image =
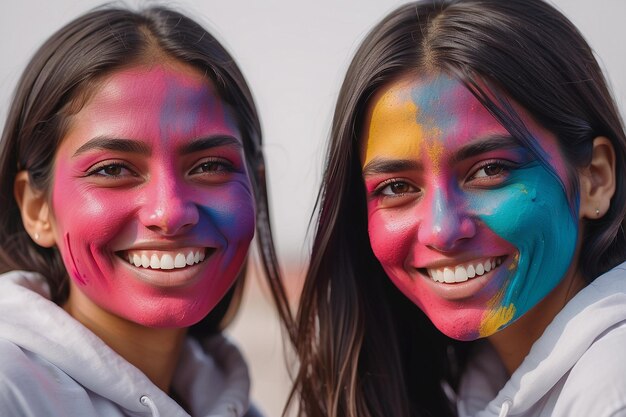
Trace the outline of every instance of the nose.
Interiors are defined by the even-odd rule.
[[[426,196],[420,205],[426,205],[421,208],[424,214],[419,225],[418,234],[418,241],[422,244],[435,250],[442,252],[449,252],[455,249],[461,243],[475,236],[476,232],[476,226],[475,221],[467,212],[460,199],[454,197],[453,193],[437,188],[433,192],[432,196]]]
[[[139,213],[140,220],[144,226],[154,231],[167,236],[173,236],[184,232],[198,223],[199,219],[199,210],[195,203],[190,199],[189,193],[185,192],[175,179],[170,176],[163,175],[163,178],[155,178],[145,190],[142,206]]]

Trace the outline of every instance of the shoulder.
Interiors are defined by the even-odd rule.
[[[626,355],[624,355],[624,346],[626,346],[626,321],[606,330],[585,352],[570,371],[564,378],[562,388],[555,405],[555,415],[591,415],[600,417],[621,416],[626,416]]]
[[[41,373],[41,369],[36,365],[20,347],[4,339],[0,339],[0,407],[3,411],[3,415],[12,416],[32,415],[34,406],[30,402],[31,399],[39,397],[42,383],[49,382],[44,374]]]
[[[23,349],[10,341],[0,338],[0,407],[3,417],[41,416],[45,415],[50,417],[68,415],[75,409],[83,409],[84,397],[87,397],[83,389],[77,383],[55,366],[33,353]],[[59,401],[60,397],[70,399],[72,401]]]

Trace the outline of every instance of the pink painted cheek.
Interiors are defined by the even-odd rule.
[[[404,217],[390,211],[380,210],[374,210],[369,216],[368,230],[372,249],[376,257],[385,269],[395,269],[403,267],[413,245],[413,241],[416,236],[417,225],[414,219]]]
[[[55,184],[53,190],[53,210],[59,234],[59,249],[63,257],[64,263],[71,277],[75,279],[79,284],[85,284],[95,271],[110,265],[110,258],[105,253],[106,245],[121,232],[132,209],[129,205],[129,200],[122,198],[106,189],[93,189],[87,186],[78,186],[74,178],[66,174],[69,170],[61,163],[57,173]]]

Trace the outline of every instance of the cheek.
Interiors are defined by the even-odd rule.
[[[87,283],[94,272],[111,265],[107,249],[110,242],[125,232],[124,227],[132,210],[132,202],[127,198],[123,198],[104,189],[97,190],[86,188],[75,187],[69,182],[58,182],[53,191],[53,207],[57,231],[58,248],[61,254],[66,268],[72,278],[79,284]]]
[[[56,223],[61,229],[60,233],[70,228],[74,233],[92,237],[96,239],[109,232],[116,218],[123,217],[130,203],[128,196],[120,197],[119,192],[113,192],[112,189],[96,188],[82,182],[71,173],[71,168],[62,162],[65,158],[59,156],[57,169],[55,174],[52,198],[52,205]]]
[[[250,191],[252,187],[246,184],[236,183],[229,186],[216,189],[211,192],[200,195],[197,201],[205,215],[210,218],[210,222],[219,232],[227,242],[231,250],[233,245],[249,244],[254,234],[256,212],[255,205],[255,201]]]
[[[522,181],[500,190],[491,192],[490,203],[483,206],[481,217],[485,224],[499,236],[509,242],[516,248],[518,256],[499,294],[495,307],[515,313],[509,316],[505,323],[499,323],[498,328],[523,315],[545,297],[563,278],[572,261],[576,243],[578,224],[573,218],[570,205],[560,182],[546,170],[539,166],[522,172]]]
[[[409,216],[405,215],[401,212],[394,210],[379,210],[373,209],[369,215],[368,231],[373,252],[384,268],[402,267],[407,258],[413,243],[413,238],[415,234],[416,221]]]
[[[482,219],[491,230],[517,247],[522,257],[528,256],[528,252],[540,249],[544,252],[562,259],[562,255],[571,256],[573,246],[572,242],[576,242],[577,225],[572,216],[572,211],[560,182],[540,166],[524,172],[524,180],[498,191],[492,193],[488,203],[481,206],[480,210]]]

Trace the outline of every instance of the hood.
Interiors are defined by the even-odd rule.
[[[99,338],[49,299],[49,290],[44,278],[37,273],[14,271],[0,276],[0,338],[8,340],[25,350],[32,352],[59,368],[82,386],[127,410],[141,416],[190,416],[179,405],[150,381],[145,375],[110,348]],[[178,367],[174,376],[173,387],[189,406],[193,416],[242,416],[248,407],[249,379],[246,365],[238,349],[220,334],[209,338],[201,344],[190,338],[186,340]]]
[[[523,414],[540,401],[579,360],[595,341],[609,329],[626,321],[626,262],[596,279],[571,299],[545,330],[543,334],[533,345],[526,358],[506,383],[506,372],[499,360],[494,360],[495,352],[489,352],[490,346],[480,346],[478,354],[471,362],[461,384],[460,392],[459,412],[461,416],[491,417]]]

